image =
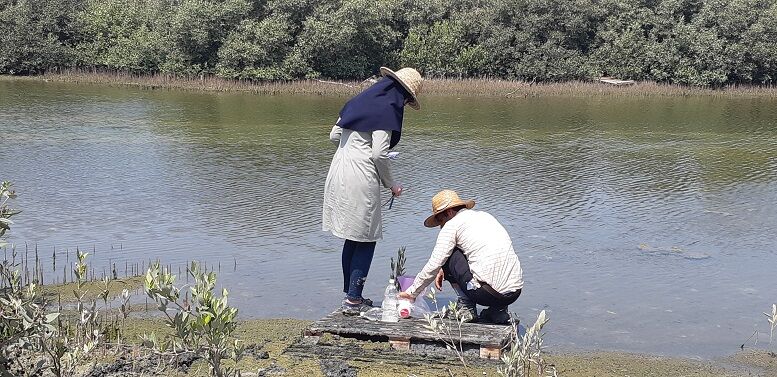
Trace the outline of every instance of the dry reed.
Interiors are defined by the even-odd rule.
[[[450,97],[491,97],[514,98],[552,96],[674,96],[758,97],[767,98],[777,98],[777,86],[753,86],[743,85],[729,86],[717,89],[693,87],[681,85],[650,82],[638,82],[634,85],[617,86],[591,81],[575,81],[555,83],[538,83],[485,78],[465,79],[436,78],[424,80],[423,95]],[[332,96],[349,96],[355,94],[368,85],[370,81],[340,81],[306,80],[267,82],[261,82],[246,80],[232,80],[209,75],[193,77],[184,77],[168,74],[136,74],[124,72],[98,70],[56,70],[39,76],[21,77],[0,76],[0,80],[23,80],[117,85],[137,87],[147,89],[175,89],[224,92],[245,92],[270,95],[293,94]]]

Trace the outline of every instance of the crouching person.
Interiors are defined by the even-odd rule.
[[[455,191],[443,190],[432,198],[432,215],[423,223],[427,227],[441,226],[436,243],[429,260],[407,290],[399,293],[398,297],[413,301],[433,280],[437,289],[442,291],[442,280],[448,280],[458,296],[458,315],[466,322],[479,322],[504,324],[508,323],[510,318],[507,308],[520,296],[523,285],[522,270],[508,233],[496,219],[487,212],[472,210],[475,204],[473,200],[461,200]],[[476,305],[487,306],[478,316]]]

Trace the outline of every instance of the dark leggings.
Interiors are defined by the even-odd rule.
[[[466,258],[459,248],[455,248],[451,255],[442,267],[445,275],[445,279],[452,284],[457,284],[471,302],[479,305],[501,309],[506,307],[516,301],[521,294],[521,290],[503,295],[497,292],[486,283],[480,282],[480,287],[476,289],[467,289],[467,285],[473,278],[468,262]]]
[[[342,265],[344,284],[343,292],[346,293],[347,298],[353,301],[358,301],[362,299],[362,293],[374,254],[376,242],[361,242],[349,240],[345,240],[342,253]]]

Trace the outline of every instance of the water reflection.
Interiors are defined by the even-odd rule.
[[[561,347],[705,355],[729,353],[758,326],[767,327],[760,314],[775,299],[771,268],[777,261],[772,234],[777,231],[777,175],[777,107],[770,101],[709,98],[570,98],[480,99],[427,98],[422,112],[408,112],[395,172],[408,190],[386,214],[385,240],[379,243],[367,295],[379,297],[389,258],[400,245],[408,248],[408,270],[415,271],[425,262],[437,232],[422,227],[431,196],[442,187],[452,187],[498,217],[510,232],[524,265],[528,289],[512,309],[528,319],[545,307],[553,318],[549,342]],[[94,263],[106,265],[159,258],[173,264],[201,258],[213,266],[223,265],[220,277],[237,298],[243,316],[317,318],[332,309],[338,301],[339,240],[319,231],[322,184],[334,149],[326,137],[344,98],[295,97],[151,91],[48,84],[1,82],[0,91],[0,177],[15,181],[22,210],[13,233],[14,241],[36,243],[47,250],[95,246]],[[111,245],[121,245],[123,251],[111,251]]]

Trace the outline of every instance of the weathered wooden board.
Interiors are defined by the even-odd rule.
[[[635,83],[635,81],[631,80],[623,80],[615,78],[609,77],[601,77],[599,80],[600,82],[609,84],[617,86],[630,85],[636,84]]]
[[[386,337],[401,346],[403,341],[421,340],[426,341],[441,341],[440,335],[425,327],[428,323],[423,319],[402,319],[396,323],[388,323],[377,321],[370,321],[364,318],[344,316],[338,310],[320,320],[315,322],[306,330],[306,335],[316,336],[326,333],[336,334],[345,337]],[[461,343],[495,347],[500,347],[506,344],[510,338],[510,326],[473,323],[463,323],[461,327]],[[459,338],[458,324],[456,322],[448,321],[450,327],[457,342]]]
[[[315,356],[321,359],[335,359],[349,361],[374,362],[408,366],[424,366],[435,365],[441,367],[447,367],[461,365],[459,360],[454,353],[443,348],[426,348],[419,350],[411,350],[414,352],[406,352],[393,349],[379,348],[365,348],[355,343],[351,344],[337,341],[330,343],[317,341],[316,337],[309,337],[289,345],[283,354],[302,359],[306,359]],[[478,359],[474,353],[467,353],[469,365],[493,365],[494,361],[486,359]]]

